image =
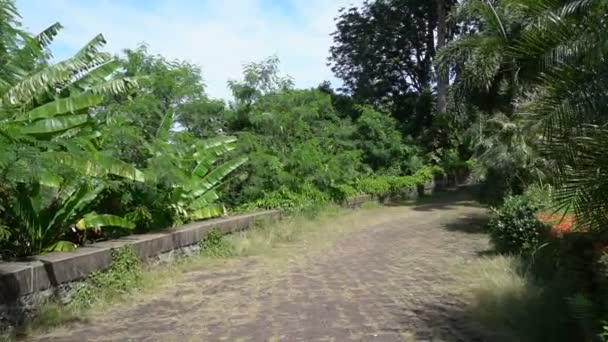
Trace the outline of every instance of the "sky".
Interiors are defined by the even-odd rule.
[[[335,29],[334,19],[338,14],[339,8],[359,3],[363,0],[16,0],[25,28],[35,34],[58,20],[65,27],[51,46],[56,60],[70,56],[98,33],[102,33],[108,42],[106,51],[118,53],[127,48],[133,48],[142,42],[148,43],[150,51],[172,59],[178,58],[198,64],[202,70],[208,93],[211,97],[229,99],[230,93],[226,86],[228,79],[240,79],[243,64],[261,60],[275,54],[281,61],[281,73],[292,76],[298,88],[314,87],[324,80],[330,80],[335,87],[341,85],[326,64],[332,39],[330,35]]]

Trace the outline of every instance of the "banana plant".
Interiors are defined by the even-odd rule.
[[[99,136],[94,115],[90,113],[90,108],[103,102],[107,96],[127,93],[137,86],[136,79],[112,77],[121,64],[108,54],[98,51],[105,43],[103,36],[98,35],[71,58],[53,65],[47,65],[33,71],[22,70],[11,74],[10,82],[0,82],[0,144],[5,153],[0,155],[0,165],[24,164],[28,165],[48,163],[41,168],[42,174],[28,174],[28,170],[14,175],[15,181],[23,182],[35,177],[44,183],[51,179],[57,180],[61,178],[49,171],[55,165],[70,169],[77,175],[89,177],[103,177],[111,174],[143,183],[143,174],[132,166],[119,160],[112,159],[97,149],[96,140]],[[43,51],[60,29],[62,25],[55,24],[38,36],[27,40],[28,44],[22,54],[28,51],[36,57],[41,58]],[[9,60],[11,70],[18,69],[18,61]],[[29,147],[29,153],[23,153]],[[54,180],[50,185],[57,184]]]
[[[133,229],[135,225],[122,217],[111,215],[95,213],[89,209],[91,204],[105,187],[102,183],[95,185],[88,181],[76,181],[66,183],[57,188],[49,187],[39,184],[20,184],[15,205],[10,208],[12,216],[15,220],[12,225],[11,237],[19,246],[14,246],[26,255],[52,251],[68,251],[76,248],[76,244],[63,238],[67,235],[75,232],[98,231],[103,228],[110,227],[117,227],[125,229]]]
[[[227,152],[234,151],[237,138],[232,136],[221,136],[205,140],[198,140],[186,143],[176,141],[180,133],[171,134],[170,129],[173,118],[173,113],[167,113],[157,132],[155,141],[148,147],[153,157],[148,161],[147,180],[159,183],[164,179],[168,179],[170,189],[169,198],[170,206],[175,214],[174,223],[180,223],[187,221],[200,220],[223,215],[225,211],[225,207],[217,202],[219,196],[217,190],[231,173],[247,161],[247,157],[241,157],[225,160],[219,165],[215,165]]]
[[[214,203],[220,198],[216,190],[223,182],[226,177],[243,164],[249,159],[243,156],[226,161],[218,166],[214,167],[215,163],[220,156],[234,149],[234,144],[237,138],[230,136],[224,136],[203,141],[193,147],[196,149],[192,156],[195,160],[195,166],[188,172],[189,180],[175,188],[174,194],[177,199],[176,207],[185,218],[189,220],[199,220],[219,216],[225,214],[225,209],[223,205]]]

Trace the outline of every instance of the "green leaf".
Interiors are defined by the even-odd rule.
[[[78,115],[74,115],[52,118],[39,120],[23,128],[21,131],[26,134],[45,134],[61,132],[70,129],[84,125],[89,123],[89,116],[86,114],[82,114]]]
[[[39,181],[41,185],[54,188],[59,188],[63,182],[63,178],[57,175],[52,173],[48,170],[42,170]]]
[[[11,232],[9,227],[5,225],[0,225],[0,241],[7,241],[11,236]]]
[[[92,202],[105,187],[101,186],[91,189],[90,185],[85,183],[86,184],[74,184],[77,188],[77,190],[64,200],[59,210],[55,214],[47,226],[47,230],[51,230],[58,226],[60,227],[70,225],[79,215],[81,210],[83,210],[88,204]]]
[[[220,216],[224,215],[225,211],[224,207],[220,205],[214,205],[210,206],[189,212],[189,219],[194,220],[201,220]]]
[[[95,66],[88,70],[85,74],[71,85],[75,87],[81,88],[86,91],[89,87],[98,85],[106,82],[108,76],[114,73],[117,69],[121,67],[120,61],[116,59],[112,59],[105,62],[99,64]]]
[[[135,229],[135,224],[124,218],[118,216],[106,214],[101,214],[89,213],[76,223],[76,227],[81,230],[93,229],[97,229],[107,227],[118,227],[128,229]]]
[[[37,107],[30,111],[24,116],[20,118],[18,116],[17,121],[26,120],[34,120],[44,118],[51,118],[61,114],[70,113],[75,113],[79,111],[96,105],[100,103],[104,100],[103,96],[89,92],[84,92],[82,93],[76,94],[69,97],[59,99]]]
[[[75,243],[67,241],[61,240],[60,240],[47,247],[42,251],[47,252],[69,252],[73,251],[78,247]]]
[[[103,177],[110,174],[139,182],[144,182],[145,178],[144,174],[132,165],[122,161],[105,156],[88,154],[84,156],[75,155],[74,153],[58,152],[45,152],[42,155],[56,162],[70,167],[82,174],[92,177]]]
[[[210,172],[193,187],[192,192],[192,197],[197,197],[208,191],[220,183],[223,179],[237,168],[249,160],[247,157],[241,157],[229,161],[217,167]]]
[[[106,173],[125,178],[133,181],[140,182],[145,182],[145,174],[130,164],[117,159],[112,158],[104,156],[98,156],[94,161],[102,168],[103,168]]]
[[[56,22],[51,25],[38,34],[34,38],[37,42],[40,48],[44,48],[51,44],[54,38],[58,35],[59,31],[64,28],[60,22]]]
[[[173,124],[174,120],[174,112],[172,111],[167,111],[163,116],[161,123],[160,123],[156,133],[156,138],[161,140],[166,142],[169,138],[170,130]]]
[[[88,42],[77,52],[74,58],[89,59],[94,59],[99,52],[100,48],[106,44],[106,40],[102,34],[98,34],[92,39]]]
[[[219,197],[216,191],[210,190],[190,203],[188,207],[191,210],[196,210],[201,209],[219,199]]]

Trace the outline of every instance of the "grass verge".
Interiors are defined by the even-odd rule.
[[[471,322],[479,323],[486,331],[493,331],[495,341],[573,341],[578,339],[573,335],[575,322],[567,314],[567,307],[563,299],[548,286],[544,286],[531,277],[527,271],[522,260],[516,256],[492,256],[475,260],[462,270],[458,270],[459,284],[467,284],[459,290],[468,305],[466,310]]]

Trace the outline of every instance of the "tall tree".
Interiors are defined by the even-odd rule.
[[[436,51],[435,32],[437,28],[438,12],[435,1],[421,0],[385,0],[381,1],[365,1],[361,6],[342,9],[336,21],[337,28],[333,35],[334,41],[329,59],[333,72],[344,81],[343,91],[351,95],[361,103],[372,104],[392,113],[396,117],[405,133],[417,135],[432,123],[432,96],[435,77],[433,70],[433,60]],[[443,8],[455,4],[454,0],[443,0]],[[447,29],[443,29],[442,34],[447,38]],[[442,83],[442,95],[445,92]]]
[[[205,85],[199,67],[191,63],[179,60],[170,60],[158,55],[151,54],[146,45],[141,45],[135,49],[125,50],[125,56],[121,61],[123,68],[123,75],[140,78],[141,88],[134,96],[117,98],[107,106],[106,112],[126,116],[127,121],[142,129],[148,139],[152,138],[168,112],[174,113],[171,124],[176,124],[185,129],[191,131],[198,137],[208,137],[217,134],[222,128],[221,113],[225,108],[223,101],[209,99],[205,92]]]
[[[436,111],[439,113],[445,113],[447,110],[447,95],[449,83],[449,71],[438,69],[437,72],[437,98]],[[437,18],[437,51],[444,47],[446,43],[447,27],[446,0],[436,0]]]

